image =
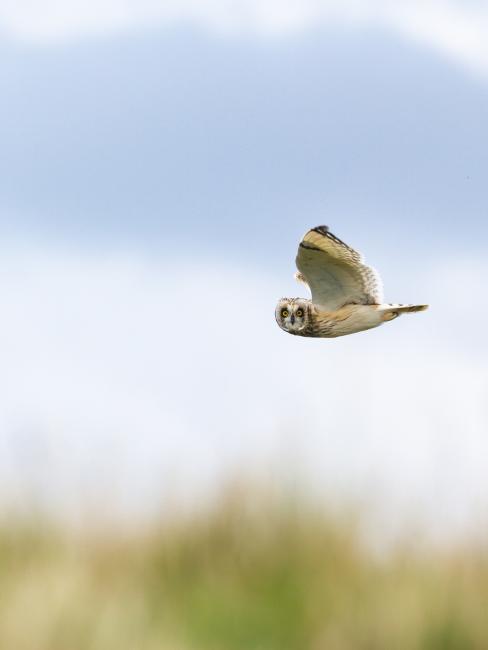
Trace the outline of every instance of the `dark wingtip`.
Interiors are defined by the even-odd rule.
[[[311,229],[311,230],[323,235],[325,235],[329,233],[329,227],[326,225],[320,225],[318,226]]]

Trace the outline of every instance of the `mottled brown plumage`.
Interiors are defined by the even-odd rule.
[[[319,226],[308,231],[300,242],[296,262],[298,270],[296,278],[309,286],[312,296],[311,300],[299,298],[283,298],[279,301],[275,311],[275,317],[280,327],[290,334],[307,337],[331,338],[350,334],[376,327],[405,313],[427,310],[427,305],[384,304],[383,300],[381,279],[376,271],[365,264],[362,256],[331,233],[327,226]]]

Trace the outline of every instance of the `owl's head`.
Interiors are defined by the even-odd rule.
[[[302,298],[282,298],[278,303],[275,312],[275,317],[278,324],[282,329],[292,334],[301,334],[307,327],[309,323],[310,311],[310,301]]]

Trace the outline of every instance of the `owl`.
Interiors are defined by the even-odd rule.
[[[383,300],[381,279],[374,269],[364,264],[362,256],[331,233],[326,225],[310,229],[304,236],[299,245],[296,261],[298,272],[295,277],[310,288],[312,299],[294,298],[283,298],[278,302],[275,312],[276,321],[281,328],[290,334],[307,337],[333,338],[371,329],[396,318],[402,314],[427,310],[428,305],[384,304]]]

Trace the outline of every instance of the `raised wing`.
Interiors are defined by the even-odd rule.
[[[312,302],[322,307],[328,311],[333,311],[347,304],[382,304],[382,285],[378,274],[374,269],[364,264],[362,255],[348,246],[330,232],[327,226],[319,226],[307,232],[300,243],[296,260],[297,267],[309,286],[312,294]]]

